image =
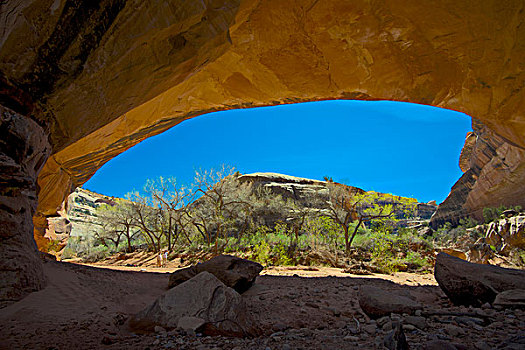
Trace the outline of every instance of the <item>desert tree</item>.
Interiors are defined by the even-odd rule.
[[[133,251],[132,242],[138,232],[135,228],[135,221],[132,212],[132,206],[130,202],[123,199],[118,199],[110,203],[100,205],[96,210],[96,215],[100,224],[100,226],[96,228],[95,236],[106,245],[106,241],[111,241],[115,246],[115,250],[118,250],[118,247],[122,239],[126,239],[127,248],[125,249],[129,252]]]
[[[252,207],[250,202],[251,192],[248,184],[244,184],[239,181],[239,173],[235,172],[234,168],[223,166],[217,170],[212,169],[208,170],[200,170],[196,171],[194,183],[196,199],[188,207],[187,213],[190,218],[193,225],[210,247],[214,240],[216,253],[219,249],[218,244],[219,238],[228,239],[232,232],[236,232],[237,238],[245,233],[249,226]]]
[[[134,226],[139,229],[148,244],[155,252],[160,252],[162,245],[162,239],[165,234],[165,222],[166,216],[160,204],[148,196],[135,191],[126,195],[129,200],[130,200],[131,204],[132,215],[134,219]]]
[[[329,197],[327,215],[339,225],[343,228],[345,243],[345,251],[349,250],[356,235],[359,229],[363,224],[371,222],[381,227],[391,227],[391,224],[397,220],[396,215],[402,214],[407,216],[414,212],[415,208],[415,201],[407,198],[378,193],[373,191],[366,192],[358,188],[348,186],[330,181],[328,181],[327,185],[329,192]],[[350,233],[351,224],[355,223],[354,230]]]
[[[290,232],[295,240],[295,244],[299,245],[299,237],[303,231],[309,219],[315,218],[322,214],[321,204],[318,202],[321,197],[316,191],[315,195],[311,195],[307,205],[296,200],[288,199],[283,207],[286,211],[287,215],[286,221],[290,229]],[[291,238],[290,244],[292,244],[292,240]]]
[[[187,218],[187,206],[193,201],[194,193],[191,188],[178,184],[174,177],[166,178],[160,177],[154,180],[148,180],[145,186],[144,191],[150,196],[150,205],[159,209],[161,213],[157,213],[162,219],[161,230],[165,237],[167,242],[167,247],[170,252],[182,234],[190,244],[192,242],[187,229],[190,222]]]

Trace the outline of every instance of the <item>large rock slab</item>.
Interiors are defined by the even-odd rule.
[[[249,289],[263,268],[260,264],[252,261],[228,255],[220,255],[202,263],[183,269],[175,271],[170,275],[169,284],[169,288],[174,287],[190,279],[204,271],[208,272],[212,274],[226,285],[236,290],[237,292],[242,293]]]
[[[453,303],[463,305],[479,305],[487,302],[492,303],[498,294],[506,290],[519,289],[525,287],[525,271],[520,270],[508,269],[490,265],[474,264],[444,253],[438,253],[435,265],[435,278],[441,288]]]
[[[376,287],[364,285],[360,287],[359,298],[359,304],[362,310],[369,316],[373,318],[377,318],[390,315],[392,313],[400,314],[405,313],[411,314],[422,307],[418,302],[405,295],[397,294],[395,292],[384,290]]]
[[[195,330],[207,335],[220,335],[241,337],[257,335],[258,330],[240,295],[232,289],[226,286],[212,274],[207,272],[202,272],[193,278],[173,288],[157,299],[154,303],[137,314],[130,320],[130,327],[136,331],[153,331],[156,325],[169,330],[179,327],[186,328],[191,321],[191,325],[200,324]]]

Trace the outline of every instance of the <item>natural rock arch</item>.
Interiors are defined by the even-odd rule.
[[[417,1],[361,1],[347,0],[247,1],[213,0],[198,2],[189,0],[172,3],[136,0],[62,1],[33,0],[3,3],[0,8],[0,103],[6,107],[2,127],[11,130],[10,135],[20,136],[29,129],[23,119],[29,117],[36,121],[30,127],[35,135],[44,131],[50,138],[40,137],[29,150],[22,137],[14,137],[21,145],[12,149],[2,144],[2,169],[18,163],[17,173],[4,172],[0,216],[12,224],[0,229],[2,239],[0,271],[11,271],[0,287],[0,299],[17,298],[42,284],[36,272],[27,272],[19,263],[21,253],[31,255],[29,224],[19,221],[22,212],[34,212],[35,199],[11,209],[12,198],[36,198],[35,174],[41,167],[41,162],[35,162],[35,151],[44,160],[50,147],[53,151],[39,175],[39,202],[34,220],[37,241],[46,217],[54,214],[67,194],[88,179],[102,164],[131,146],[184,120],[210,111],[329,99],[384,99],[428,104],[459,110],[476,118],[477,139],[465,149],[465,154],[475,155],[458,186],[450,208],[479,212],[480,205],[508,199],[507,195],[523,194],[525,133],[524,97],[525,31],[523,1],[434,1],[430,4]],[[482,177],[499,181],[494,188],[492,181],[479,182]],[[20,185],[19,177],[33,178]],[[15,151],[21,147],[27,150],[22,156]],[[20,288],[20,293],[13,291],[13,286]]]

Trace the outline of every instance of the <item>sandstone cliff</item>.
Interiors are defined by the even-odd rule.
[[[292,200],[298,205],[309,208],[320,209],[328,209],[329,193],[326,181],[322,181],[297,177],[275,173],[267,173],[259,172],[256,173],[241,175],[239,179],[241,183],[248,183],[252,186],[252,190],[255,194],[258,188],[264,188],[269,190],[269,194],[281,196],[285,200]],[[430,219],[438,207],[435,203],[418,203],[414,212],[414,216],[424,220]],[[384,204],[392,203],[391,198],[385,196]],[[359,188],[351,186],[346,186],[361,192],[366,192]]]
[[[525,149],[516,146],[511,144],[488,128],[482,123],[473,118],[473,133],[468,133],[460,157],[459,164],[464,173],[452,189],[445,201],[441,203],[431,221],[431,225],[436,228],[448,221],[454,224],[458,224],[460,219],[466,217],[473,217],[479,221],[483,220],[482,213],[484,207],[498,207],[502,205],[511,206],[520,205],[525,207]]]
[[[102,204],[107,204],[112,205],[115,203],[113,198],[81,188],[77,188],[71,193],[63,204],[58,216],[48,217],[47,220],[46,230],[44,236],[50,243],[39,248],[43,251],[59,255],[61,250],[65,247],[68,241],[69,237],[77,237],[88,238],[92,237],[97,227],[101,226],[101,223],[95,212],[98,207]]]

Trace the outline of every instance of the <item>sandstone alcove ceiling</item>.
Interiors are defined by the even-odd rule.
[[[2,279],[0,300],[14,299],[44,284],[36,258],[20,265],[20,255],[35,255],[31,246],[31,224],[21,218],[35,212],[35,237],[40,237],[48,215],[54,215],[69,192],[86,181],[102,164],[131,146],[186,119],[212,111],[331,99],[380,99],[428,104],[462,111],[474,118],[474,134],[467,139],[461,161],[465,173],[436,215],[435,224],[460,213],[478,215],[483,206],[498,204],[522,204],[525,192],[525,126],[524,105],[525,27],[522,1],[434,1],[430,4],[417,1],[220,1],[183,1],[172,3],[149,1],[102,0],[90,2],[33,0],[3,2],[0,8],[1,37],[0,42],[0,102],[3,106],[2,161],[2,184],[1,215],[8,224],[0,231],[3,241],[0,268],[7,277]],[[39,193],[34,178],[41,168],[38,178]],[[23,135],[36,135],[28,141]]]

